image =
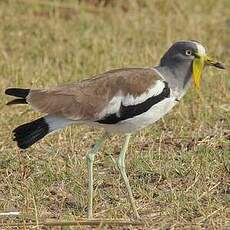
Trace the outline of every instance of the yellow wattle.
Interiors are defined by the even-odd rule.
[[[204,58],[200,57],[201,58],[195,58],[193,61],[193,77],[194,83],[196,88],[199,89],[200,87],[201,77],[204,66]]]

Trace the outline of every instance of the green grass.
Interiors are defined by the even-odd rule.
[[[6,1],[0,1],[0,87],[2,91],[0,105],[1,110],[0,119],[1,128],[0,149],[0,211],[19,210],[40,218],[57,218],[69,220],[78,217],[85,217],[87,212],[87,172],[85,155],[90,146],[103,131],[85,127],[73,126],[46,138],[26,151],[20,151],[10,137],[12,129],[39,116],[28,107],[20,106],[8,107],[4,105],[8,99],[3,92],[6,87],[47,87],[68,82],[73,82],[113,68],[153,66],[159,63],[160,57],[174,41],[184,39],[199,40],[207,47],[208,51],[226,64],[227,70],[223,72],[212,68],[205,70],[200,97],[193,87],[175,109],[162,120],[133,136],[126,162],[130,181],[141,217],[157,228],[183,228],[188,227],[214,229],[223,229],[229,226],[230,212],[229,208],[230,198],[230,120],[229,116],[230,86],[229,74],[230,50],[229,28],[230,24],[230,2],[226,0],[151,1],[147,0],[109,1],[106,7],[85,3],[77,4],[72,1],[41,1],[48,4],[38,4],[39,1]],[[118,155],[122,137],[114,136],[105,145],[95,161],[95,182],[94,213],[97,218],[129,218],[133,216],[126,198],[126,191],[113,161]]]

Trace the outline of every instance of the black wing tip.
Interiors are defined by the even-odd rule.
[[[30,89],[14,88],[8,88],[5,90],[5,94],[8,95],[22,98],[26,98],[28,95],[30,91]]]
[[[6,96],[7,95],[11,95],[11,92],[12,88],[7,88],[5,91]]]
[[[26,100],[27,99],[21,98],[19,99],[15,99],[10,101],[6,103],[6,105],[10,105],[23,104],[28,104]]]

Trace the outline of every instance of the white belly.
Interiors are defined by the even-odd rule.
[[[174,96],[173,98],[167,98],[153,106],[147,111],[142,114],[139,115],[120,122],[115,124],[100,124],[107,132],[116,133],[130,133],[143,128],[150,125],[158,120],[171,110],[176,103]]]

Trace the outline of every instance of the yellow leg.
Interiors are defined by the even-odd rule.
[[[107,136],[107,134],[105,134],[102,138],[98,139],[95,144],[90,150],[87,154],[87,158],[88,176],[88,218],[91,219],[93,218],[93,164],[95,156],[95,155],[99,150],[104,142]]]
[[[132,208],[134,212],[134,214],[136,218],[140,218],[135,205],[135,201],[133,197],[132,192],[127,175],[126,176],[125,159],[125,155],[128,148],[129,141],[131,136],[131,134],[126,134],[124,143],[121,150],[117,163],[117,165],[119,169],[123,179],[128,192],[128,197]]]

